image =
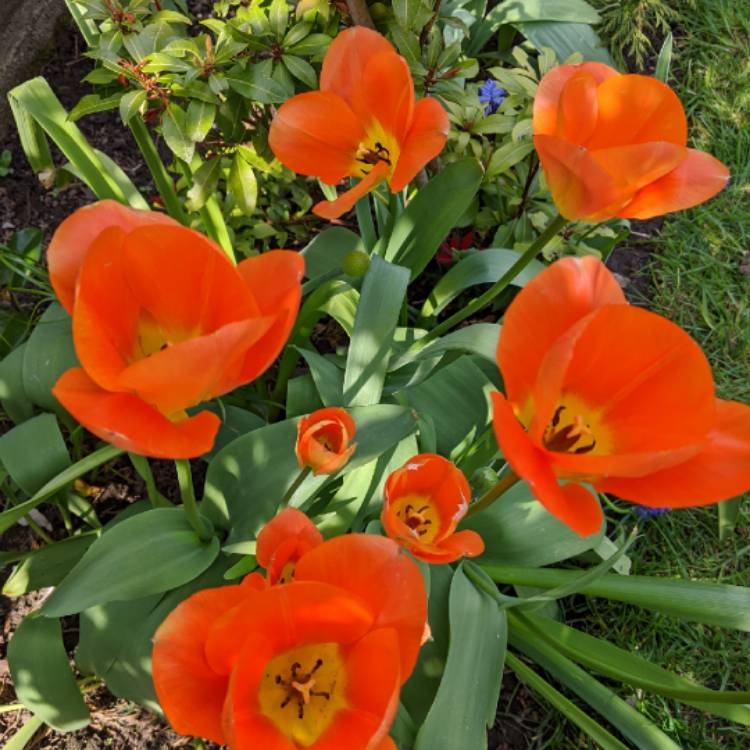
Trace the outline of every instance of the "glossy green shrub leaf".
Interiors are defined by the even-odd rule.
[[[506,656],[506,663],[513,671],[519,680],[547,701],[570,721],[576,725],[595,741],[602,750],[627,750],[627,747],[545,680],[512,653],[508,652]]]
[[[417,736],[414,750],[455,750],[459,748],[478,750],[487,746],[486,730],[494,722],[502,677],[507,637],[507,623],[505,615],[489,596],[475,587],[459,567],[454,575],[450,591],[449,609],[450,641],[445,668],[435,699]]]
[[[288,91],[284,86],[266,74],[266,68],[259,65],[252,65],[246,70],[239,65],[228,71],[225,77],[230,87],[244,98],[266,104],[278,104],[288,99]]]
[[[43,588],[57,585],[77,563],[96,538],[95,534],[88,533],[72,537],[40,548],[29,553],[16,567],[6,581],[2,590],[6,596],[19,596]]]
[[[2,533],[33,509],[65,487],[71,482],[93,469],[121,454],[122,450],[113,446],[107,445],[74,464],[49,481],[32,496],[29,500],[6,509],[0,515],[0,533]]]
[[[61,625],[58,620],[45,618],[34,613],[27,616],[17,629],[8,646],[8,661],[16,694],[19,700],[38,717],[59,731],[73,731],[89,724],[89,713],[75,680],[62,639]]]
[[[350,406],[367,406],[379,403],[391,354],[391,347],[395,330],[406,292],[409,275],[406,269],[374,256],[363,283],[352,336],[349,348],[344,376],[344,404]]]
[[[147,94],[145,90],[136,90],[128,92],[121,97],[119,101],[119,113],[123,124],[127,125],[131,118],[137,115],[146,102]]]
[[[296,420],[287,420],[260,428],[232,442],[210,462],[206,479],[205,498],[200,510],[218,526],[231,528],[227,545],[254,539],[260,529],[276,512],[282,496],[299,474],[299,470],[294,450],[297,435]],[[356,424],[357,451],[340,473],[345,474],[374,460],[415,430],[415,421],[408,409],[393,405],[379,405],[370,407],[355,408],[351,412]],[[309,476],[292,498],[291,505],[298,505],[320,488],[328,477]]]
[[[228,178],[228,188],[234,200],[235,206],[246,216],[252,215],[256,207],[258,192],[258,182],[252,167],[238,150],[233,159]]]
[[[79,612],[91,606],[112,601],[130,600],[165,591],[191,580],[209,567],[219,554],[219,541],[215,538],[204,544],[196,535],[181,508],[159,508],[138,514],[109,529],[93,544],[47,600],[42,611],[46,617],[56,617]]]
[[[634,652],[626,651],[606,641],[547,618],[535,616],[525,612],[524,623],[533,631],[570,659],[604,676],[656,694],[667,696],[746,725],[750,724],[750,706],[741,704],[750,704],[750,691],[724,691],[708,689],[648,661]]]
[[[221,157],[216,157],[207,160],[200,165],[193,175],[192,180],[192,184],[187,194],[187,200],[185,205],[188,210],[194,212],[200,211],[204,206],[209,198],[215,194],[222,171]]]
[[[421,313],[423,318],[437,316],[457,297],[464,291],[476,285],[493,283],[499,280],[521,256],[518,252],[502,248],[488,248],[468,255],[447,271],[439,280],[423,305]],[[544,268],[543,264],[533,259],[520,274],[511,282],[517,286],[523,286]]]
[[[638,576],[625,576],[609,574],[582,588],[580,593],[590,596],[603,597],[636,605],[654,611],[686,620],[746,631],[750,631],[750,588],[710,582]],[[581,573],[577,571],[554,569],[543,569],[493,563],[483,565],[484,570],[497,582],[548,588],[564,585]]]
[[[479,560],[485,565],[501,564],[505,565],[544,566],[572,557],[593,548],[603,535],[602,531],[590,537],[581,537],[547,511],[533,495],[525,483],[519,482],[488,508],[465,520],[461,527],[472,529],[480,533],[485,543],[485,552]]]
[[[211,103],[192,98],[188,105],[186,113],[186,132],[188,137],[195,142],[203,142],[212,127],[216,113],[216,105]]]
[[[55,416],[51,414],[40,414],[15,427],[0,437],[0,462],[18,486],[28,495],[33,495],[47,482],[70,466],[71,460]]]
[[[456,224],[471,203],[479,188],[483,175],[482,167],[472,158],[451,163],[419,191],[396,221],[385,252],[386,259],[409,269],[412,280],[420,274],[435,254],[440,244]]]
[[[62,306],[55,302],[49,306],[38,322],[25,346],[22,370],[25,390],[28,397],[33,403],[48,411],[63,411],[62,407],[52,394],[51,389],[62,374],[70,368],[78,365],[72,340],[71,319]]]

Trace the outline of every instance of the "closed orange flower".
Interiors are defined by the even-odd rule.
[[[422,454],[412,458],[401,468],[391,474],[386,481],[381,522],[388,536],[401,544],[417,558],[430,563],[441,564],[452,562],[464,556],[475,557],[484,552],[484,544],[479,534],[470,530],[456,531],[456,527],[468,510],[471,494],[470,488],[464,475],[453,463],[436,454]]]
[[[129,451],[160,458],[190,458],[211,450],[220,422],[216,415],[206,410],[188,417],[186,410],[253,380],[270,366],[287,340],[298,310],[304,264],[297,252],[273,251],[246,260],[235,267],[217,245],[200,234],[158,214],[130,209],[109,200],[76,211],[60,225],[49,246],[48,259],[51,282],[62,304],[72,316],[74,344],[81,367],[66,371],[57,382],[52,393],[79,422],[99,437]]]
[[[288,582],[294,578],[296,564],[303,555],[323,542],[322,534],[304,513],[294,508],[286,508],[265,525],[257,537],[256,558],[258,564],[267,570],[268,581],[271,585]]]
[[[294,96],[280,107],[271,125],[268,144],[281,162],[297,173],[319,177],[325,183],[334,185],[347,176],[362,178],[356,186],[333,201],[322,201],[312,211],[325,218],[334,219],[350,210],[356,201],[382,182],[387,181],[393,192],[402,191],[428,161],[438,155],[446,143],[449,125],[446,112],[436,99],[427,97],[415,102],[413,82],[407,63],[381,34],[358,25],[340,33],[331,44],[324,59],[320,80],[320,90]]]
[[[681,103],[671,88],[656,79],[640,75],[621,74],[601,62],[560,65],[548,72],[540,82],[534,105],[533,126],[535,146],[556,205],[563,216],[569,219],[596,222],[615,217],[644,219],[691,207],[710,199],[728,184],[729,172],[723,164],[704,152],[687,148],[687,120]]]
[[[348,535],[321,544],[300,557],[294,582],[261,590],[246,584],[202,591],[190,597],[171,613],[155,634],[152,659],[154,684],[161,705],[172,726],[181,734],[202,736],[237,750],[396,750],[388,732],[398,705],[400,688],[413,669],[426,623],[426,594],[419,569],[392,541],[376,536]]]
[[[716,503],[750,489],[750,406],[716,399],[710,367],[698,345],[679,327],[656,314],[628,304],[614,277],[600,261],[590,257],[560,259],[534,278],[513,301],[505,315],[497,356],[507,395],[493,394],[495,436],[507,461],[549,511],[581,535],[596,533],[602,524],[602,512],[595,498],[581,483],[646,506],[675,508]]]
[[[356,444],[350,444],[356,429],[354,421],[345,410],[337,407],[329,407],[320,409],[301,419],[298,424],[298,435],[295,449],[300,468],[310,467],[315,475],[335,473],[346,464],[356,448]]]

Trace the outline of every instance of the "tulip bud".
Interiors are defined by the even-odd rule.
[[[354,421],[344,409],[334,407],[320,409],[301,419],[298,425],[298,435],[295,449],[300,468],[309,467],[315,475],[335,473],[346,464],[356,448],[356,444],[350,444],[356,429]]]

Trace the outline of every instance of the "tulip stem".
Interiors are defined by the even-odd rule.
[[[464,307],[435,327],[413,345],[411,349],[420,349],[433,340],[441,336],[459,323],[476,313],[491,302],[512,283],[512,282],[528,265],[548,243],[569,221],[559,214],[548,225],[542,233],[517,260],[506,273],[485,292],[470,302]]]
[[[186,459],[177,459],[175,462],[179,487],[183,503],[184,510],[190,524],[200,539],[206,541],[212,537],[212,531],[207,521],[199,515],[192,477],[190,462]]]
[[[375,29],[375,25],[371,16],[366,0],[346,0],[346,4],[353,22],[356,25],[364,26],[371,29]]]
[[[279,504],[279,511],[287,507],[292,497],[309,475],[311,471],[310,466],[305,466],[300,471],[297,477],[287,490]]]
[[[143,456],[133,453],[129,453],[128,455],[133,466],[138,475],[142,478],[146,486],[147,493],[149,500],[154,508],[163,507],[172,507],[172,503],[158,491],[151,467],[147,459]]]
[[[519,481],[519,477],[512,470],[501,478],[496,485],[489,490],[476,501],[470,505],[467,513],[467,517],[471,516],[487,508],[509,489]]]

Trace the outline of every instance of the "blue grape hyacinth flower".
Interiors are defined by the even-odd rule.
[[[484,111],[485,116],[495,113],[507,96],[506,90],[500,87],[495,79],[488,79],[480,85],[479,92],[479,102],[486,105]]]

